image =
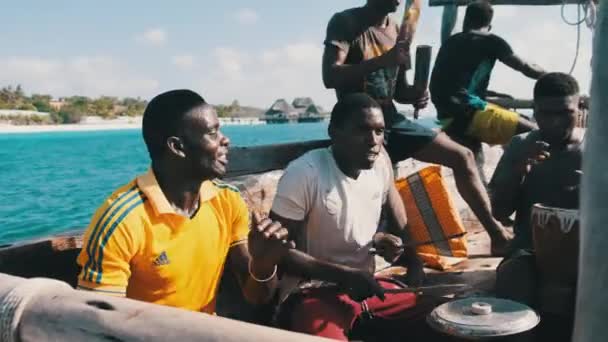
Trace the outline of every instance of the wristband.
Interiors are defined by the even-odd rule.
[[[274,266],[274,268],[273,272],[268,278],[264,279],[260,279],[258,278],[253,274],[251,266],[252,266],[252,260],[250,260],[248,264],[248,271],[251,278],[258,282],[262,283],[267,282],[271,280],[276,276],[277,272],[277,265]]]

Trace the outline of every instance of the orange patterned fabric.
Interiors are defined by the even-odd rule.
[[[405,178],[396,181],[396,186],[404,202],[408,218],[408,223],[414,243],[432,242],[417,247],[417,252],[428,267],[445,270],[467,258],[467,249],[465,235],[466,231],[458,212],[454,205],[441,174],[441,168],[437,164],[425,168]]]

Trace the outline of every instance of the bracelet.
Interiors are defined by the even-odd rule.
[[[277,265],[274,266],[274,270],[272,274],[267,278],[265,279],[259,279],[253,274],[251,266],[252,266],[252,261],[251,258],[248,264],[248,271],[251,278],[258,282],[262,283],[267,282],[271,280],[276,276],[277,272]]]

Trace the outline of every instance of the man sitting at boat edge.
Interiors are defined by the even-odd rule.
[[[381,106],[367,94],[356,93],[346,95],[336,104],[332,112],[328,130],[332,141],[331,147],[311,151],[291,162],[280,180],[270,216],[289,228],[291,237],[296,237],[297,249],[290,250],[284,259],[283,266],[284,276],[281,280],[281,301],[309,279],[338,285],[337,297],[342,289],[356,302],[375,296],[384,299],[383,288],[374,277],[375,263],[370,249],[374,247],[387,261],[408,267],[407,282],[418,286],[425,276],[422,265],[413,248],[403,246],[409,241],[405,208],[395,186],[390,159],[383,149],[384,131],[384,121]],[[306,313],[306,317],[286,319],[292,323],[284,328],[325,337],[346,339],[350,328],[348,320],[343,319],[351,313],[347,305],[334,305],[336,301],[320,299],[330,309]],[[383,208],[388,216],[388,233],[377,233]],[[370,311],[377,313],[385,309],[381,301],[366,301]],[[412,303],[412,294],[402,294],[402,304]],[[324,326],[317,330],[309,325],[314,320]],[[393,301],[391,310],[398,310]],[[284,314],[291,315],[292,311],[288,310]],[[402,308],[410,310],[412,305]],[[395,293],[387,296],[400,296]]]
[[[539,286],[541,282],[535,256],[532,226],[532,206],[537,203],[553,207],[569,209],[578,209],[584,139],[584,130],[575,127],[580,111],[581,102],[578,83],[572,76],[561,73],[548,73],[537,82],[534,89],[534,116],[538,123],[539,129],[514,137],[507,147],[496,169],[490,184],[494,216],[500,220],[507,220],[511,214],[516,213],[514,229],[515,235],[510,252],[497,269],[497,278],[496,291],[498,296],[518,301],[539,309]],[[572,317],[567,317],[564,323],[558,324],[563,338],[569,341],[574,314],[575,284],[569,284],[571,289],[570,298],[560,295],[566,304],[570,301]],[[573,254],[564,258],[577,258]]]
[[[79,289],[209,313],[214,313],[218,285],[226,263],[236,272],[246,297],[253,302],[264,302],[272,297],[277,285],[276,266],[291,244],[286,241],[287,230],[277,223],[254,214],[254,227],[250,230],[248,209],[237,188],[216,180],[226,173],[229,139],[221,133],[216,112],[201,96],[189,90],[174,90],[159,95],[150,101],[143,115],[143,136],[152,162],[149,170],[113,193],[95,213],[83,239],[84,243],[77,261],[82,269],[77,281]]]

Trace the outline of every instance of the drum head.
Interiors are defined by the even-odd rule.
[[[478,339],[518,334],[533,329],[540,321],[540,317],[534,310],[523,304],[508,300],[494,298],[478,297],[458,300],[446,303],[434,309],[426,320],[432,328],[448,335],[471,339]]]

